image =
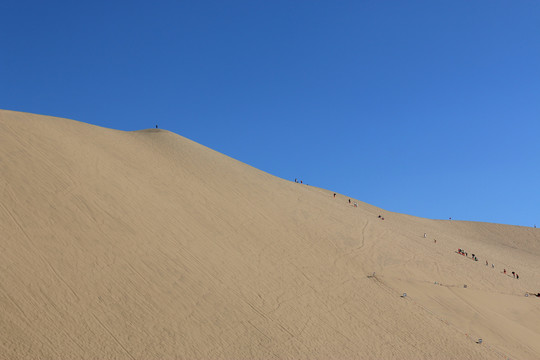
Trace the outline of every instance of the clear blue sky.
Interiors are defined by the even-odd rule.
[[[0,108],[63,117],[116,129],[131,130],[160,126],[284,179],[301,179],[309,184],[329,189],[393,211],[431,218],[482,221],[531,226],[540,222],[540,1],[479,1],[359,1],[25,1],[0,1]]]

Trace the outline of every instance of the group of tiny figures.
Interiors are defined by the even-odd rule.
[[[468,257],[468,253],[465,250],[458,248],[458,254],[460,254],[464,256]],[[474,261],[478,261],[478,258],[474,255],[476,254],[472,254],[472,258]]]
[[[358,206],[357,202],[354,202],[353,206],[355,207],[359,207]],[[349,197],[348,202],[350,206],[351,204],[351,200]],[[334,192],[333,197],[336,198],[336,193],[335,194]]]
[[[513,271],[511,272],[513,277],[517,279],[519,279],[519,275],[515,272]],[[506,268],[505,270],[504,268],[503,272],[506,276],[507,273]]]
[[[462,249],[459,248],[457,252],[462,255],[468,257],[468,253]],[[515,272],[513,271],[511,272],[514,279],[519,279],[519,275]],[[478,259],[476,255],[475,254],[471,254],[474,261],[478,261]],[[503,273],[506,275],[507,274],[507,270],[505,269],[503,269]],[[486,259],[485,265],[489,267],[489,263]],[[495,268],[494,264],[491,264],[491,268]]]

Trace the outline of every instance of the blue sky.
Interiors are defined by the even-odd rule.
[[[0,108],[69,118],[110,128],[135,130],[158,125],[284,179],[300,178],[310,185],[326,188],[389,210],[430,218],[483,221],[531,226],[540,222],[540,2],[536,1],[215,1],[1,1],[0,5]]]

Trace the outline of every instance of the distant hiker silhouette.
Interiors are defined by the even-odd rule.
[[[157,123],[155,127],[156,127],[157,130],[158,126]]]
[[[336,193],[334,193],[333,195],[334,199],[336,197]]]
[[[351,201],[351,200],[349,199],[348,201],[350,205]]]

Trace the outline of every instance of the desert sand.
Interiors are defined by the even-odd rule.
[[[487,223],[425,219],[387,211],[351,198],[359,207],[350,206],[347,195],[284,180],[254,168],[166,130],[117,131],[65,119],[0,110],[0,359],[540,359],[540,299],[525,293],[540,292],[540,229]],[[460,247],[469,253],[466,257],[455,252]],[[519,280],[512,277],[511,271],[519,273]],[[470,259],[473,252],[479,261]]]

